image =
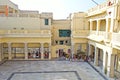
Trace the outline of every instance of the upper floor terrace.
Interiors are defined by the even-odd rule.
[[[88,39],[96,41],[101,42],[101,41],[110,42],[112,38],[112,34],[111,36],[113,28],[113,21],[109,18],[104,17],[104,18],[90,19],[89,24],[89,28],[90,32],[88,38]]]
[[[97,15],[95,14],[100,14],[107,11],[108,7],[109,9],[110,7],[115,5],[115,2],[107,1],[103,3],[96,6],[92,8],[87,11],[88,15],[88,16]]]
[[[9,13],[7,17],[27,17],[25,18],[29,17],[30,19],[30,17],[33,18],[39,18],[41,16],[38,14],[34,14],[22,13]],[[0,14],[0,17],[6,17],[6,15],[4,14]]]
[[[0,36],[1,38],[8,37],[47,37],[51,38],[51,31],[49,30],[0,30]]]
[[[6,5],[14,9],[18,10],[18,5],[15,4],[9,0],[0,0],[0,6]]]
[[[26,17],[31,18],[53,18],[53,14],[51,13],[40,13],[42,14],[36,13],[30,13],[32,12],[28,13],[23,12],[19,13],[8,13],[7,17],[24,17],[28,18]],[[6,17],[6,14],[0,14],[0,17]]]

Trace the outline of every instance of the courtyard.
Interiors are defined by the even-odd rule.
[[[91,67],[88,63],[84,62],[62,61],[6,61],[6,62],[0,65],[0,80],[105,80],[102,76]]]

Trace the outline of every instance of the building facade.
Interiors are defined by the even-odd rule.
[[[88,55],[91,55],[93,59],[94,63],[94,65],[101,67],[104,73],[110,77],[114,77],[114,73],[117,71],[118,72],[120,72],[120,61],[119,44],[118,36],[119,34],[119,26],[120,26],[119,22],[120,16],[119,18],[120,14],[120,6],[119,8],[120,1],[118,0],[110,0],[106,1],[106,2],[88,10],[88,15],[86,17],[88,20],[88,24],[90,31],[88,38],[89,51]]]
[[[89,61],[95,64],[93,65],[100,67],[103,73],[107,75],[109,77],[114,77],[115,73],[120,73],[120,38],[119,40],[120,34],[120,0],[107,0],[103,3],[98,5],[97,6],[90,9],[86,12],[79,12],[70,14],[70,15],[67,19],[63,20],[54,20],[53,18],[53,14],[51,13],[46,12],[40,13],[38,11],[34,11],[20,10],[17,5],[8,0],[1,0],[0,3],[0,61],[7,60],[43,60],[57,58],[62,57],[65,55],[67,55],[74,59],[76,56],[90,56],[88,57],[92,60]]]
[[[1,0],[0,3],[0,25],[1,23],[0,30],[1,36],[0,40],[1,52],[1,56],[0,60],[7,59],[11,60],[14,59],[26,59],[24,60],[33,59],[51,59],[51,29],[53,14],[51,13],[41,13],[40,15],[38,11],[27,11],[19,10],[17,5],[8,0]]]

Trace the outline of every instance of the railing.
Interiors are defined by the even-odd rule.
[[[120,47],[120,33],[113,33],[112,36],[112,43],[115,45],[119,45]]]
[[[52,18],[53,17],[52,14],[37,14],[25,13],[8,13],[8,16],[7,17],[25,17],[36,18],[43,17]],[[5,17],[7,16],[4,14],[0,14],[0,17]]]
[[[96,35],[96,31],[90,31],[90,34],[88,35]]]
[[[104,31],[98,31],[98,36],[106,36],[106,32]]]
[[[87,37],[89,34],[89,30],[76,30],[75,32],[74,30],[72,36],[75,37]]]
[[[0,30],[0,37],[51,37],[51,33],[50,30]]]
[[[89,36],[93,37],[94,35],[94,38],[101,38],[105,41],[110,41],[111,39],[111,33],[110,32],[100,31],[91,31],[89,35]]]
[[[18,10],[18,5],[15,4],[9,0],[0,0],[0,5],[7,5],[17,10]]]
[[[18,5],[15,4],[9,0],[8,1],[8,5],[9,5],[13,8],[14,8],[18,9]]]
[[[23,13],[25,14],[21,13],[9,13],[7,17],[30,17],[35,18],[39,18],[41,16],[38,14],[27,14]],[[0,14],[0,17],[6,17],[5,14]]]
[[[99,4],[99,5],[88,10],[88,16],[93,14],[97,12],[97,14],[100,10],[101,11],[105,10],[108,6],[108,4],[107,6],[108,2],[103,2],[105,3]]]

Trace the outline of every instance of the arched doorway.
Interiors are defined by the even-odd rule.
[[[98,65],[102,71],[103,68],[103,54],[104,54],[102,49],[98,48]]]
[[[40,43],[28,43],[28,59],[40,59],[41,57],[40,47]]]
[[[24,43],[12,43],[11,45],[12,47],[12,51],[11,49],[12,53],[13,59],[24,59]]]

